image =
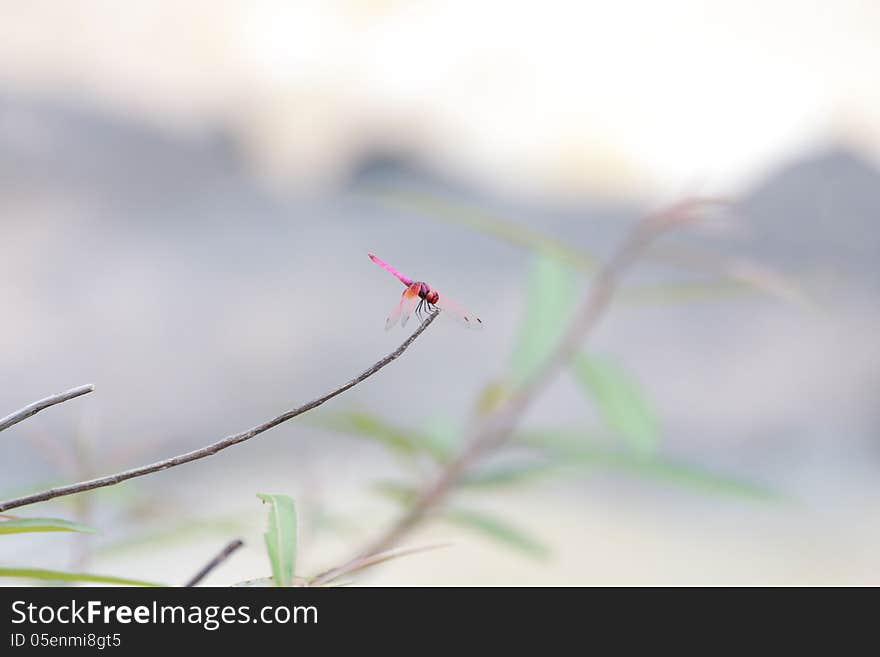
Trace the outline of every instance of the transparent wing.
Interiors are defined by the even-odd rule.
[[[404,291],[397,306],[386,321],[386,330],[390,330],[394,326],[400,321],[402,326],[406,325],[408,319],[418,302],[419,298],[418,294],[419,290],[418,284],[413,284]]]
[[[403,294],[404,299],[403,303],[401,319],[401,326],[405,327],[413,311],[420,301],[419,292],[421,287],[420,283],[413,283]]]
[[[482,328],[482,320],[477,316],[448,298],[446,295],[440,294],[438,301],[435,305],[445,314],[454,318],[466,327],[474,329]]]

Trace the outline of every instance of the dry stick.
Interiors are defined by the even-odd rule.
[[[16,424],[51,406],[62,403],[80,396],[90,393],[94,390],[94,386],[90,384],[74,388],[64,392],[59,393],[34,402],[23,408],[10,414],[0,420],[0,432]]]
[[[380,360],[352,380],[324,395],[257,426],[237,434],[231,435],[205,447],[147,465],[103,477],[51,489],[35,494],[0,502],[0,512],[31,504],[117,484],[126,480],[164,470],[213,455],[225,449],[246,441],[293,418],[310,411],[364,381],[401,356],[407,349],[427,328],[436,318],[439,312],[434,310],[422,323],[397,349]]]
[[[236,539],[227,545],[193,577],[183,586],[188,587],[194,587],[215,569],[225,561],[236,551],[244,545],[242,539]]]
[[[449,547],[449,542],[429,545],[391,550],[370,555],[363,555],[357,559],[347,562],[343,566],[327,570],[306,581],[309,586],[313,586],[318,582],[325,585],[344,575],[380,564],[393,559],[440,548]]]
[[[649,216],[638,223],[609,261],[600,271],[584,302],[554,352],[537,373],[518,389],[493,413],[485,418],[471,434],[458,456],[448,463],[433,481],[421,491],[404,515],[367,547],[342,566],[320,574],[312,580],[311,585],[325,584],[330,576],[367,557],[390,549],[415,526],[451,492],[461,475],[485,454],[503,444],[509,437],[529,405],[559,371],[577,352],[608,306],[618,285],[622,272],[629,267],[662,230],[678,222],[688,219],[692,212],[715,201],[695,199],[672,206],[664,212]]]

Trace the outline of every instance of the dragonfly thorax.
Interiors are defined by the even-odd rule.
[[[431,289],[426,282],[419,282],[419,297],[425,300],[430,304],[436,304],[439,299],[439,295],[437,291]]]

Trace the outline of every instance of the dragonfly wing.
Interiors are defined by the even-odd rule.
[[[401,319],[401,326],[405,327],[413,311],[419,303],[420,299],[419,292],[421,287],[419,283],[413,283],[403,294],[403,303]]]
[[[408,287],[402,294],[398,304],[386,321],[386,330],[390,330],[394,326],[400,321],[402,326],[406,325],[408,319],[418,302],[419,298],[418,294],[419,286],[415,284]]]
[[[477,329],[482,328],[482,321],[479,317],[453,301],[446,296],[441,294],[435,305],[443,311],[443,313],[452,317],[468,328]]]

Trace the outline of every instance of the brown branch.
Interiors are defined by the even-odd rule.
[[[313,587],[325,586],[336,580],[343,575],[350,574],[385,562],[390,560],[444,547],[450,547],[449,542],[392,550],[386,552],[363,555],[338,567],[327,570],[307,580],[307,585]]]
[[[23,408],[10,414],[0,420],[0,431],[3,431],[16,424],[51,406],[62,403],[83,395],[90,393],[94,390],[94,386],[90,384],[74,388],[64,392],[59,393],[34,402]]]
[[[194,576],[183,586],[188,587],[194,587],[204,579],[210,573],[224,562],[236,551],[241,548],[244,544],[241,539],[236,539],[227,545],[209,562]]]
[[[374,364],[349,382],[311,401],[250,429],[227,437],[205,447],[153,463],[110,475],[48,490],[22,497],[0,502],[0,512],[31,504],[117,484],[132,478],[143,476],[211,456],[223,450],[248,440],[291,419],[314,409],[362,382],[375,374],[402,355],[407,349],[427,328],[436,318],[439,312],[434,310],[422,323],[398,348]]]
[[[689,199],[647,217],[638,222],[608,262],[599,271],[586,297],[554,351],[538,372],[508,397],[505,402],[480,422],[471,432],[460,453],[447,464],[428,485],[419,492],[406,512],[382,534],[344,565],[334,570],[343,570],[369,556],[391,549],[449,495],[462,475],[488,453],[498,448],[508,440],[527,408],[577,352],[585,339],[597,324],[607,309],[623,274],[654,240],[657,236],[670,227],[693,219],[699,211],[718,202],[712,199]]]

